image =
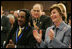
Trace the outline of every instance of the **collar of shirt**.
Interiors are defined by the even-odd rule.
[[[59,30],[62,30],[65,25],[64,26],[65,22],[63,21],[62,21],[59,26],[59,28],[58,26]],[[57,27],[54,25],[53,29],[55,29]]]
[[[19,25],[19,29],[20,27],[22,30],[26,27],[22,27],[22,29]]]
[[[40,20],[40,18],[32,18],[32,20]]]

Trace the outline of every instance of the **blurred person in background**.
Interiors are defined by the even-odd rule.
[[[14,10],[10,10],[9,13],[10,14],[14,14]]]
[[[3,47],[4,40],[5,42],[7,38],[8,33],[9,35],[10,29],[10,25],[9,18],[6,17],[8,16],[3,15],[3,6],[1,6],[1,47]]]
[[[10,31],[13,27],[13,25],[15,21],[14,15],[10,14],[8,14],[8,15],[7,18],[8,16],[10,23],[11,27]]]
[[[8,10],[5,10],[4,13],[5,16],[8,16],[9,12]]]
[[[14,11],[14,15],[16,19],[18,18],[19,10],[15,10],[17,11]]]

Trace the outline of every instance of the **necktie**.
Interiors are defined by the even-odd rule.
[[[58,29],[57,27],[56,29],[56,33],[55,37],[56,37]]]
[[[21,34],[22,30],[23,29],[19,28],[18,36]]]

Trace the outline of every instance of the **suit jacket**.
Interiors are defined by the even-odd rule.
[[[27,23],[25,26],[23,27],[25,27],[23,31],[21,33],[21,39],[19,36],[18,40],[19,39],[16,43],[16,33],[19,28],[17,21],[15,21],[14,26],[9,35],[6,43],[5,46],[6,48],[6,46],[9,42],[9,41],[11,38],[16,46],[17,44],[17,48],[34,48],[34,47],[36,43],[36,41],[33,36],[32,32],[32,28],[30,26],[29,27]]]
[[[40,22],[42,23],[39,23],[40,30],[41,29],[45,30],[49,27],[52,26],[52,21],[50,17],[48,16],[42,15],[40,18]]]
[[[8,35],[10,31],[10,25],[9,18],[5,17],[7,16],[2,16],[1,23],[2,28],[3,27],[1,31],[1,45],[4,43],[2,42],[6,40]]]
[[[49,16],[43,15],[39,17],[41,18],[36,21],[38,21],[36,25],[43,31],[43,35],[42,33],[43,37],[42,36],[43,40],[45,37],[45,33],[46,29],[52,25],[53,24],[51,18]],[[31,20],[30,21],[32,26],[33,26],[33,22],[32,18],[30,18]]]
[[[53,31],[55,32],[53,40],[50,40],[49,36],[48,35],[50,29],[54,29],[55,26],[49,27],[46,31],[45,39],[43,43],[43,40],[40,45],[41,48],[46,48],[44,47],[51,48],[68,48],[69,46],[70,37],[71,31],[71,27],[69,26],[64,22],[62,22],[59,27],[59,29],[57,33],[57,36],[55,30]],[[55,37],[55,35],[56,35],[56,36]]]
[[[41,29],[46,30],[47,28],[48,27],[49,27],[53,24],[51,18],[48,16],[43,15],[39,17],[41,18],[36,20],[38,21],[36,25]],[[30,21],[32,27],[33,25],[33,21],[31,17],[30,16]],[[34,20],[35,20],[35,19],[34,18]]]
[[[36,40],[35,42],[35,40],[32,33],[32,28],[28,26],[25,26],[25,27],[18,38],[18,41],[16,43],[16,33],[19,28],[18,27],[15,33],[14,32],[13,38],[12,38],[15,43],[17,46],[17,48],[34,48]]]
[[[2,16],[1,23],[1,25],[3,28],[2,32],[8,32],[10,29],[10,23],[9,18],[5,17],[7,16]]]

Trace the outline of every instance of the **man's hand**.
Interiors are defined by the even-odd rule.
[[[9,44],[7,44],[6,48],[15,48],[15,46],[12,40],[11,41],[10,39]]]
[[[33,35],[35,39],[36,39],[38,43],[41,43],[42,39],[42,30],[39,31],[39,34],[37,30],[33,30]]]

